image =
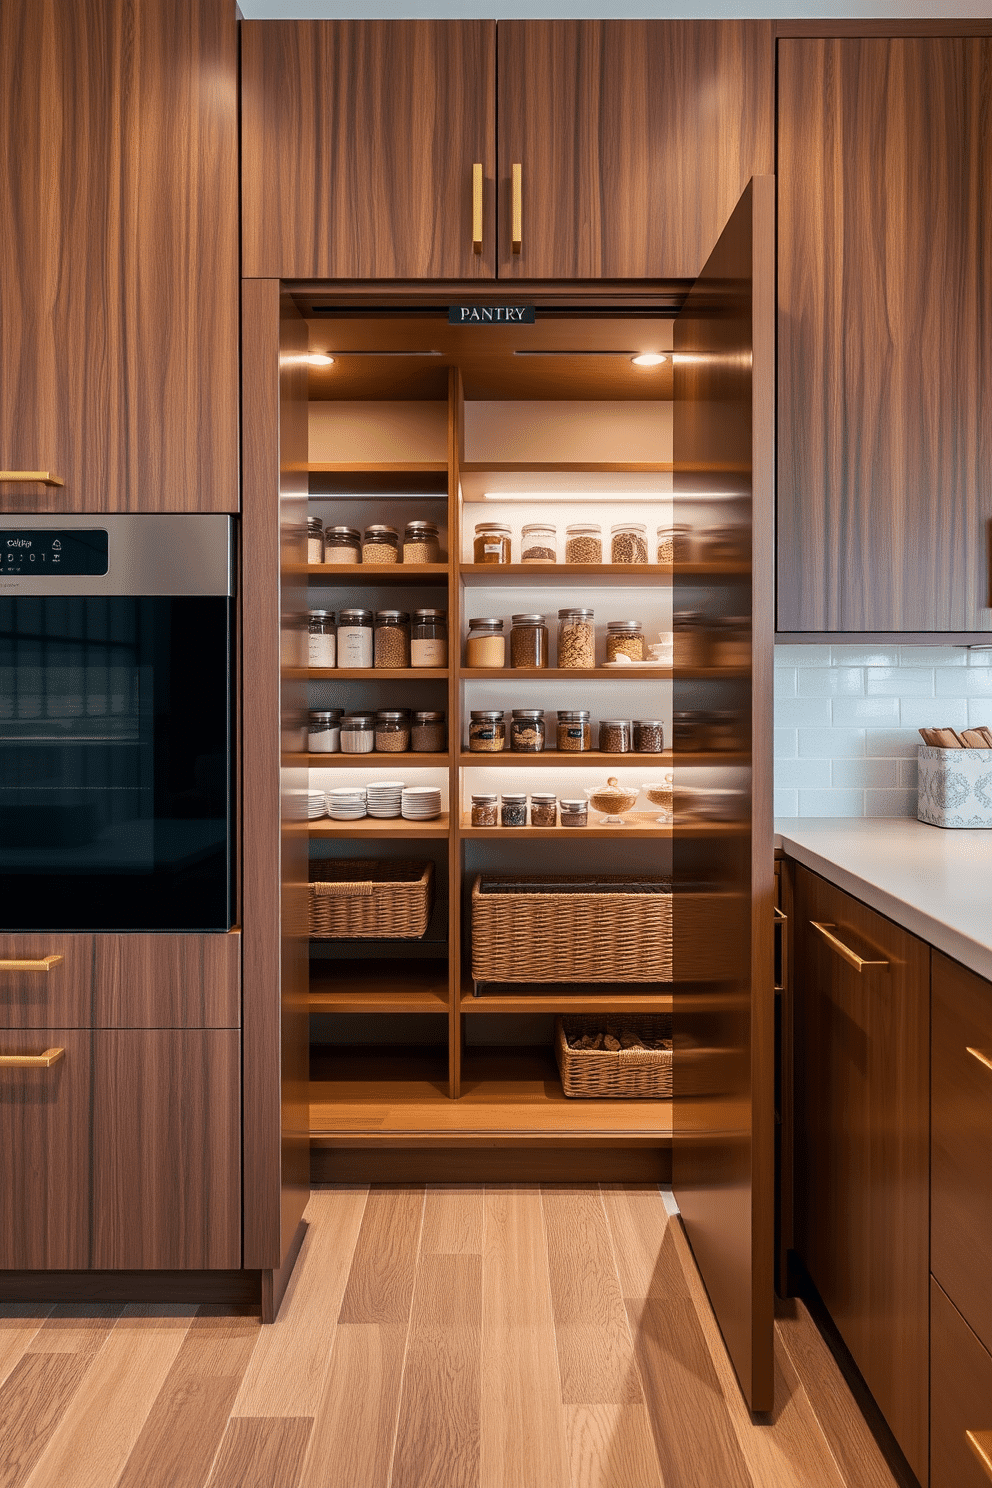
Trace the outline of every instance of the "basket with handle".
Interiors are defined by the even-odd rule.
[[[426,934],[432,908],[434,867],[432,862],[396,860],[338,859],[311,861],[309,872],[309,933],[312,938],[339,939],[420,939]]]

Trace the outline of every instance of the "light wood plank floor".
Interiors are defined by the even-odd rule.
[[[257,1318],[216,1308],[167,1306],[0,1306],[0,1488],[894,1488],[894,1482],[828,1351],[800,1303],[783,1305],[776,1326],[776,1410],[769,1418],[745,1411],[681,1227],[668,1218],[658,1189],[643,1187],[327,1188],[312,1195],[307,1238],[278,1322],[263,1330]]]

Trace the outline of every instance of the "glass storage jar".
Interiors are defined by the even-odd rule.
[[[511,668],[530,669],[544,669],[548,667],[549,649],[549,634],[544,614],[519,614],[512,616],[510,643]]]
[[[624,719],[602,719],[599,725],[599,750],[608,753],[626,753],[631,751],[631,727],[630,720]]]
[[[411,637],[410,618],[408,612],[396,610],[386,610],[375,613],[374,665],[376,669],[409,668],[411,664]]]
[[[660,813],[655,819],[658,824],[670,824],[673,820],[673,772],[667,772],[664,777],[662,782],[648,783],[642,787],[649,802],[659,809]]]
[[[595,630],[593,609],[569,608],[558,610],[557,655],[557,666],[562,669],[591,669],[595,667]]]
[[[571,564],[601,564],[603,560],[602,531],[600,524],[586,523],[575,523],[566,526],[565,562]]]
[[[713,563],[733,563],[746,561],[749,551],[749,536],[746,529],[732,525],[714,525],[703,528],[700,533],[700,543],[705,561]]]
[[[664,726],[662,720],[634,720],[632,734],[634,752],[656,754],[664,752]]]
[[[585,787],[592,808],[607,814],[601,819],[601,825],[624,825],[623,816],[634,808],[639,792],[639,786],[620,785],[617,777],[609,777],[605,786]]]
[[[588,823],[588,799],[570,799],[562,798],[560,804],[560,826],[565,827],[585,827]]]
[[[447,749],[447,734],[444,711],[418,710],[413,713],[411,731],[411,747],[414,752],[441,753]]]
[[[506,827],[522,827],[526,825],[527,815],[527,798],[526,793],[504,793],[502,797],[501,812],[501,826]]]
[[[397,564],[399,560],[399,538],[396,530],[384,524],[371,524],[365,528],[362,549],[362,561],[366,564]]]
[[[531,793],[530,825],[537,827],[554,827],[557,823],[557,798],[555,793]]]
[[[710,637],[707,618],[703,612],[686,611],[677,617],[674,635],[674,658],[677,665],[690,668],[702,668],[710,665]]]
[[[308,715],[307,749],[311,753],[337,753],[340,748],[340,724],[343,710],[339,708],[321,710],[311,710]]]
[[[521,543],[521,561],[525,563],[555,563],[557,559],[557,534],[555,525],[541,522],[533,522],[522,526]]]
[[[494,565],[509,564],[511,560],[511,528],[505,524],[493,522],[476,523],[473,553],[475,563]]]
[[[406,523],[403,540],[402,562],[406,564],[433,564],[441,561],[439,536],[437,523],[424,520],[415,520]]]
[[[358,565],[361,561],[361,533],[356,529],[348,526],[337,525],[326,528],[324,535],[324,562],[328,564],[347,565]]]
[[[498,794],[481,793],[471,795],[471,826],[476,827],[496,827],[498,823]]]
[[[408,752],[411,741],[411,726],[409,716],[404,712],[397,710],[380,710],[375,714],[374,731],[374,747],[377,752]]]
[[[324,549],[323,526],[320,517],[309,517],[307,521],[307,564],[318,564],[324,562]]]
[[[591,748],[590,710],[578,710],[558,710],[557,715],[557,750],[564,752],[588,752]]]
[[[469,747],[470,752],[503,752],[506,747],[506,728],[503,711],[499,710],[475,710],[470,712]]]
[[[448,637],[446,612],[438,609],[421,609],[414,612],[410,648],[410,665],[414,668],[446,668],[448,664]]]
[[[468,668],[504,668],[506,658],[506,646],[503,620],[495,617],[481,617],[469,620],[469,627],[465,651],[465,663]]]
[[[676,751],[697,752],[704,750],[706,746],[704,735],[704,715],[695,710],[677,712],[673,713],[673,746]]]
[[[339,612],[337,644],[337,669],[360,668],[371,668],[373,664],[373,614],[371,610],[357,609],[344,609]]]
[[[336,639],[335,612],[327,610],[311,610],[308,619],[308,666],[316,668],[334,668],[336,664]]]
[[[751,632],[750,623],[747,617],[724,617],[713,622],[710,659],[713,665],[718,667],[745,668],[751,665]]]
[[[693,540],[691,527],[687,524],[667,524],[657,528],[657,560],[659,564],[682,563],[691,561],[693,554]]]
[[[606,653],[606,662],[612,662],[622,655],[632,661],[644,661],[645,646],[642,623],[636,620],[615,620],[607,622]]]
[[[342,753],[353,754],[372,753],[375,746],[374,715],[370,713],[347,714],[342,718],[340,726],[340,748]]]
[[[544,710],[534,709],[514,709],[511,716],[510,739],[510,747],[513,752],[536,753],[544,750],[546,736]]]
[[[630,521],[625,521],[611,525],[611,561],[615,564],[640,564],[648,562],[647,536],[647,524]]]

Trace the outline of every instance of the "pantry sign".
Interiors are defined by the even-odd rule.
[[[531,305],[507,305],[449,305],[449,324],[460,325],[513,324],[534,323],[536,318],[535,306]]]

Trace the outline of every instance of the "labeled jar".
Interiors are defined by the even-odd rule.
[[[606,662],[614,662],[621,656],[625,656],[631,661],[644,661],[645,646],[642,623],[636,620],[615,620],[607,622],[606,651]]]
[[[469,627],[465,649],[465,663],[467,668],[504,668],[506,658],[506,646],[503,620],[495,617],[480,617],[469,620]]]
[[[374,668],[409,668],[411,664],[411,630],[409,613],[398,610],[384,610],[376,613],[374,639]]]
[[[424,520],[406,522],[403,539],[402,560],[404,564],[433,564],[441,561],[439,531],[436,523]]]
[[[557,796],[553,793],[531,793],[530,823],[533,827],[554,827],[557,823]]]
[[[355,528],[339,525],[327,527],[324,534],[324,562],[328,564],[349,565],[360,564],[362,556],[361,533]]]
[[[360,668],[371,668],[373,664],[373,611],[361,609],[344,609],[339,612],[337,642],[337,669]]]
[[[310,753],[337,753],[340,748],[340,726],[343,710],[339,708],[323,710],[311,710],[308,715],[307,748]]]
[[[336,637],[335,612],[327,610],[311,610],[308,617],[308,666],[316,668],[336,668]]]
[[[586,798],[580,799],[568,799],[562,798],[560,805],[560,826],[565,827],[585,827],[588,823],[588,802]]]
[[[527,817],[527,798],[526,793],[503,793],[501,807],[501,826],[506,827],[522,827],[526,825]]]
[[[590,710],[558,710],[557,715],[557,750],[564,752],[588,752],[591,748],[591,735]]]
[[[380,710],[375,714],[374,729],[374,746],[376,751],[392,753],[409,751],[411,742],[411,726],[409,717],[404,711],[394,710]]]
[[[447,734],[444,711],[420,710],[413,713],[411,728],[411,747],[413,751],[428,753],[441,753],[447,749]]]
[[[555,563],[557,559],[557,534],[555,525],[541,522],[535,522],[523,525],[521,537],[521,561],[525,563]]]
[[[544,614],[520,614],[512,616],[510,643],[511,667],[525,669],[544,669],[548,667],[549,651],[549,633]]]
[[[496,794],[481,793],[471,795],[471,826],[476,827],[496,827],[498,823],[498,798]]]
[[[593,609],[570,608],[558,610],[557,665],[563,669],[591,669],[595,667],[595,630]]]
[[[397,564],[399,560],[399,538],[396,530],[384,524],[372,524],[365,528],[362,547],[362,561],[366,564]]]
[[[657,754],[664,752],[664,726],[662,720],[634,720],[632,728],[632,739],[634,752],[642,753]]]
[[[544,751],[546,732],[545,726],[544,711],[537,709],[514,709],[511,716],[510,737],[510,747],[513,752],[534,753]]]
[[[307,564],[321,564],[324,560],[324,548],[323,525],[319,517],[310,517],[307,521]]]
[[[358,714],[347,714],[341,719],[340,730],[340,749],[343,754],[361,754],[373,752],[375,745],[374,717],[371,713]]]
[[[414,668],[446,668],[448,664],[448,636],[446,611],[437,609],[422,609],[415,611],[411,631],[410,654],[410,665]]]
[[[599,728],[599,750],[608,753],[626,753],[631,751],[631,727],[630,720],[611,720],[605,719],[600,721]]]
[[[475,564],[509,564],[511,560],[511,528],[505,524],[493,522],[483,522],[476,525],[473,552]]]
[[[566,526],[565,562],[571,564],[601,564],[603,560],[602,531],[600,524],[586,523],[576,523]]]
[[[470,752],[503,752],[506,747],[506,726],[502,710],[476,710],[470,712],[469,745]]]
[[[642,564],[648,562],[647,534],[647,524],[629,521],[625,521],[611,526],[611,559],[613,564]]]

